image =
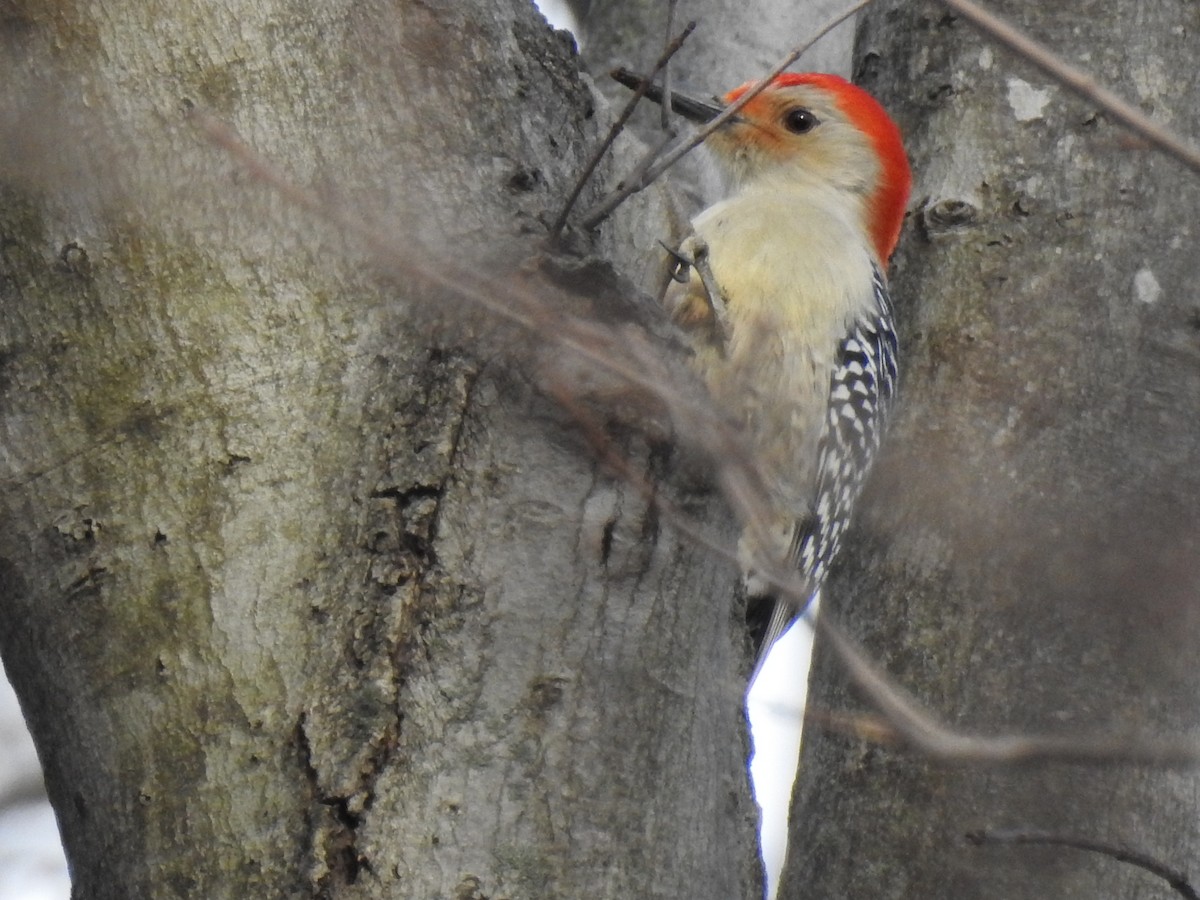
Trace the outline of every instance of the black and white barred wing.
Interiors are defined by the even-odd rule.
[[[815,588],[822,584],[840,543],[886,427],[897,384],[897,345],[890,299],[882,275],[876,270],[872,276],[876,307],[872,316],[858,320],[839,348],[831,380],[826,422],[818,446],[818,476],[814,507],[806,519],[798,523],[793,542],[793,560]]]
[[[856,321],[838,348],[831,380],[827,415],[818,445],[817,484],[812,510],[795,524],[789,557],[815,593],[820,588],[835,557],[884,432],[897,385],[897,341],[890,298],[881,272],[873,271],[874,310]],[[760,650],[760,662],[775,641],[786,631],[795,615],[794,604],[777,601]]]

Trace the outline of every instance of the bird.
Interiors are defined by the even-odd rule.
[[[676,322],[693,337],[694,365],[717,406],[744,434],[772,500],[769,547],[753,546],[747,530],[738,546],[749,595],[771,596],[771,587],[755,577],[755,559],[782,559],[801,573],[809,597],[818,598],[882,438],[896,396],[899,352],[886,268],[900,236],[913,178],[898,125],[868,92],[835,74],[779,73],[705,140],[722,178],[723,196],[691,219],[691,232],[678,249],[677,279],[664,298]],[[671,107],[689,121],[708,123],[755,85],[749,81],[713,102],[673,91]],[[761,642],[752,682],[772,645],[788,629],[803,605],[778,597]],[[624,68],[612,75],[661,104],[664,92]]]

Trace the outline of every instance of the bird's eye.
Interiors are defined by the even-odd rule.
[[[809,132],[819,124],[818,118],[809,110],[805,108],[796,108],[787,112],[783,119],[786,129],[795,134],[803,134]]]

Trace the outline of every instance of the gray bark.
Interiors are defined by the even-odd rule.
[[[987,733],[1183,734],[1197,731],[1197,547],[1200,542],[1200,341],[1197,329],[1195,210],[1200,184],[1179,165],[1140,147],[1096,109],[984,39],[935,3],[891,3],[874,6],[860,38],[861,76],[902,122],[916,171],[915,207],[891,275],[904,354],[901,411],[862,507],[846,559],[829,592],[829,609],[848,622],[898,682],[961,729]],[[1019,769],[949,766],[810,728],[803,755],[784,897],[1020,898],[1174,896],[1163,880],[1099,855],[1062,849],[969,846],[963,834],[987,826],[1028,828],[1129,846],[1186,871],[1200,846],[1196,775],[1123,764],[1097,768],[1054,763]],[[1010,3],[989,4],[1157,118],[1194,138],[1196,21],[1178,3]],[[862,709],[830,657],[818,653],[809,705],[833,710]]]
[[[523,2],[160,4],[110,0],[88,6],[20,4],[4,19],[0,90],[0,648],[38,744],[81,898],[269,896],[372,897],[738,897],[759,890],[740,698],[745,649],[739,613],[728,606],[737,573],[662,527],[640,496],[603,476],[566,416],[535,391],[489,320],[397,267],[384,282],[359,237],[314,219],[255,183],[184,119],[185,102],[211,109],[291,179],[396,235],[484,271],[528,257],[601,131],[568,49]],[[632,224],[603,246],[625,267],[647,252]],[[670,468],[663,451],[631,439],[628,452],[651,469]],[[726,518],[703,491],[685,497],[700,520]]]

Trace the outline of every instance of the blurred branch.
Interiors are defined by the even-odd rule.
[[[1123,847],[1089,839],[1041,831],[1021,829],[993,829],[973,832],[966,834],[967,841],[980,847],[985,844],[1061,846],[1100,854],[1121,862],[1128,863],[1149,872],[1167,882],[1179,895],[1187,900],[1200,900],[1200,894],[1191,884],[1187,874],[1171,868],[1149,855]]]
[[[562,210],[550,229],[550,241],[555,241],[559,237],[574,206],[591,176],[631,116],[638,103],[645,94],[646,87],[641,87],[631,95],[604,139],[583,168],[577,181]],[[667,68],[670,59],[680,48],[696,27],[696,21],[690,21],[674,39],[668,42],[663,51],[651,70],[652,75]]]
[[[1179,161],[1196,173],[1200,173],[1200,150],[1169,129],[1155,122],[1131,104],[1098,83],[1085,72],[1067,62],[1048,48],[1022,33],[1011,24],[987,11],[971,0],[940,0],[943,4],[969,21],[986,34],[1082,97],[1093,102],[1156,148]]]
[[[663,91],[667,101],[660,104],[660,123],[663,131],[670,130],[670,118],[671,114],[670,103],[670,98],[672,86],[671,69],[669,61],[662,66]],[[666,34],[669,41],[674,25],[674,19],[678,0],[668,0]]]
[[[1013,765],[1052,761],[1094,764],[1131,763],[1168,767],[1191,767],[1200,763],[1200,741],[1190,738],[1166,738],[1118,737],[1102,735],[1002,735],[993,737],[969,734],[947,726],[872,662],[864,649],[855,641],[825,612],[816,617],[815,627],[832,648],[852,681],[882,715],[895,733],[887,737],[907,745],[929,756],[946,762],[1004,764]],[[880,734],[879,722],[871,726]]]

